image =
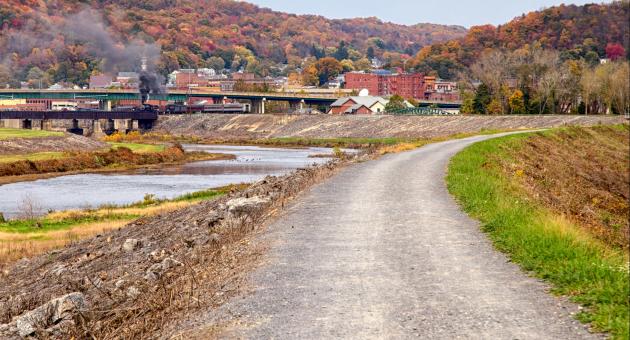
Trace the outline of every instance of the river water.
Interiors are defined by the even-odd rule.
[[[332,154],[332,150],[327,148],[314,148],[292,149],[242,146],[202,145],[184,145],[186,151],[201,151],[213,153],[226,153],[236,155],[235,160],[203,161],[151,170],[141,169],[125,173],[107,174],[84,174],[63,176],[47,179],[9,184],[0,186],[0,211],[9,219],[20,215],[26,202],[31,202],[35,209],[40,214],[50,210],[62,210],[95,207],[106,204],[126,204],[142,200],[145,194],[153,194],[159,198],[172,198],[186,193],[233,184],[254,182],[268,175],[280,175],[288,173],[296,169],[327,162],[330,158],[308,157],[312,155]]]

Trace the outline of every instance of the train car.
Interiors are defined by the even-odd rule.
[[[232,113],[236,114],[243,113],[249,113],[251,108],[250,104],[233,103],[225,104],[195,104],[189,105],[181,103],[175,103],[166,105],[164,113],[167,114],[176,114],[213,113]]]

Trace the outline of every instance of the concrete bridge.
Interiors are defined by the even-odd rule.
[[[252,113],[265,113],[265,102],[270,101],[281,101],[288,102],[290,107],[294,109],[298,109],[308,105],[327,107],[331,105],[339,97],[332,95],[318,95],[283,93],[279,92],[259,93],[237,92],[215,92],[194,90],[192,91],[180,91],[176,90],[163,94],[150,94],[150,100],[175,101],[185,101],[190,97],[211,99],[216,103],[222,103],[228,100],[250,101],[252,105]],[[118,100],[139,100],[139,94],[137,90],[68,90],[6,89],[0,89],[0,99],[58,99],[69,100],[86,99],[97,100],[102,103],[101,107],[111,107],[111,102]]]
[[[239,92],[221,92],[205,91],[198,88],[191,91],[174,90],[164,94],[152,94],[149,99],[168,101],[185,101],[190,97],[211,99],[216,103],[223,103],[227,100],[249,101],[252,105],[252,113],[265,113],[265,102],[270,101],[278,101],[287,102],[292,110],[301,109],[307,106],[315,106],[327,109],[332,103],[338,99],[339,95],[273,92],[263,93]],[[28,89],[22,90],[0,89],[0,99],[62,99],[66,100],[87,99],[97,100],[101,102],[101,108],[111,107],[111,102],[117,100],[139,100],[138,90],[46,90]],[[460,102],[456,103],[421,101],[421,106],[436,106],[441,109],[458,109],[462,106]]]

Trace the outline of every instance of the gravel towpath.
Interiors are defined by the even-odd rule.
[[[213,318],[227,326],[221,336],[226,338],[277,339],[381,339],[385,338],[470,339],[577,339],[597,337],[569,315],[578,311],[576,306],[548,293],[548,286],[524,273],[501,253],[495,251],[485,235],[479,230],[479,224],[464,214],[447,191],[444,178],[449,159],[466,146],[491,137],[478,136],[428,145],[410,152],[388,155],[376,160],[348,167],[331,179],[315,187],[295,202],[282,217],[272,224],[264,238],[272,244],[266,261],[251,277],[252,291],[225,304]]]

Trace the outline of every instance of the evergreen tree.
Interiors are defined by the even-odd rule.
[[[341,41],[338,46],[337,50],[333,56],[338,60],[340,61],[349,58],[349,54],[348,49],[346,45],[345,41]]]
[[[483,82],[477,89],[475,97],[473,101],[473,108],[475,113],[486,114],[487,112],[487,108],[490,103],[492,99],[491,93],[489,87]]]

